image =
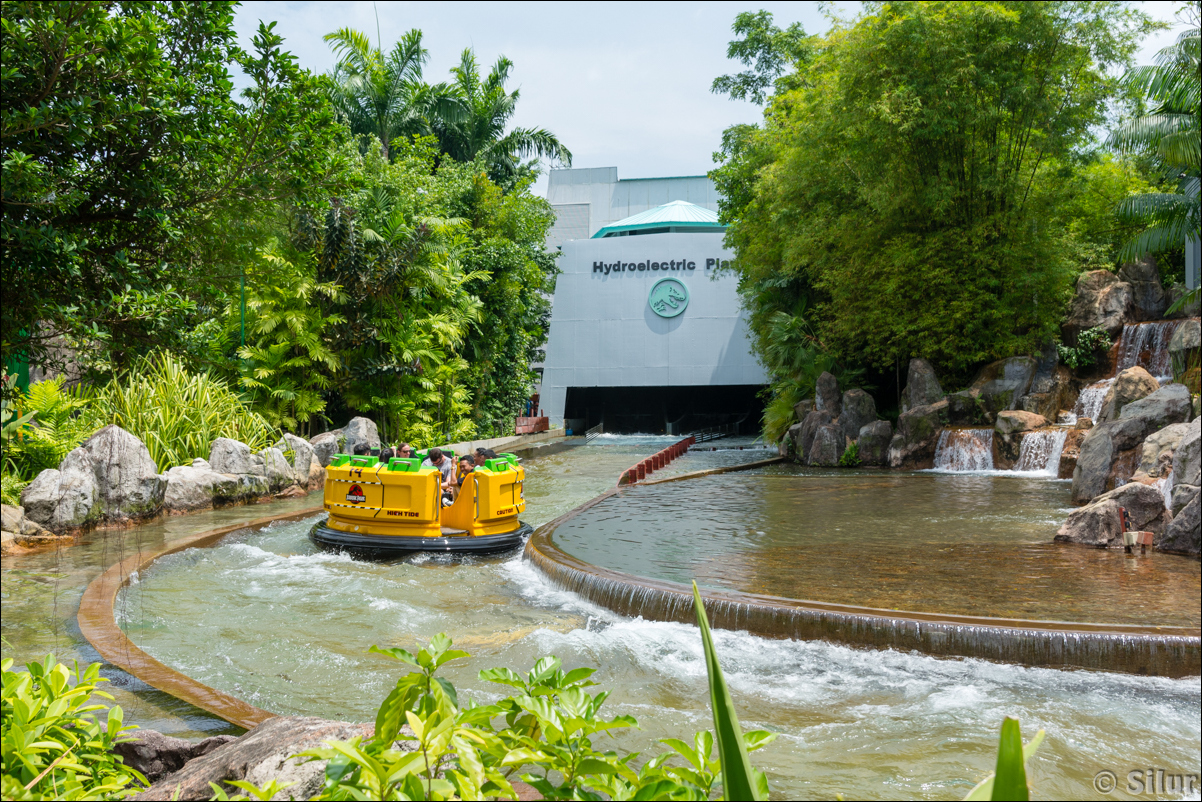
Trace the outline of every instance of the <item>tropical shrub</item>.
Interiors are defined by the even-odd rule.
[[[5,445],[5,469],[25,481],[30,480],[43,470],[57,467],[66,455],[107,423],[102,413],[90,399],[88,392],[82,388],[64,388],[64,378],[60,376],[31,384],[27,393],[17,393],[16,403],[34,417],[30,424],[25,426]]]
[[[1057,348],[1060,360],[1073,369],[1091,366],[1096,362],[1099,354],[1108,350],[1113,344],[1109,335],[1105,330],[1097,328],[1091,328],[1080,333],[1077,338],[1077,343],[1074,347],[1058,343]]]
[[[146,785],[146,778],[111,752],[113,745],[129,739],[124,735],[135,727],[124,725],[122,708],[92,702],[93,697],[113,698],[97,688],[100,682],[108,681],[99,676],[100,664],[94,663],[81,670],[77,661],[72,671],[48,654],[43,662],[31,662],[23,672],[12,671],[13,659],[2,660],[2,726],[0,779],[4,799],[121,799],[136,793],[135,783]],[[102,724],[94,713],[105,709],[108,715]]]
[[[258,451],[277,441],[280,433],[262,416],[250,409],[239,394],[222,381],[206,373],[193,373],[170,354],[161,353],[142,360],[133,368],[94,392],[93,402],[106,421],[121,427],[143,440],[160,471],[191,462],[195,457],[207,457],[213,440],[221,436],[238,440]]]
[[[850,468],[859,467],[861,462],[858,452],[858,442],[852,441],[845,449],[844,453],[841,455],[838,463],[840,467]]]

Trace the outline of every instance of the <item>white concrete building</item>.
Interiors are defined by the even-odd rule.
[[[733,273],[718,274],[717,267],[734,256],[722,246],[723,228],[717,221],[717,193],[707,177],[618,180],[615,168],[551,171],[548,195],[558,215],[547,244],[562,251],[539,403],[554,425],[563,421],[576,430],[603,423],[607,431],[684,432],[720,423],[745,421],[748,432],[758,427],[760,406],[757,394],[768,378],[753,355]]]

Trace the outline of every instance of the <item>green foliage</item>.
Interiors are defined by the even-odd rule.
[[[43,470],[57,467],[69,452],[106,424],[102,413],[90,401],[85,391],[79,388],[65,389],[63,376],[31,384],[28,393],[16,395],[17,403],[34,417],[34,421],[5,445],[5,468],[27,482]]]
[[[996,768],[995,772],[986,777],[965,796],[965,800],[1028,800],[1030,792],[1026,776],[1026,763],[1035,753],[1045,737],[1045,731],[1041,729],[1031,741],[1025,745],[1021,741],[1020,725],[1017,719],[1006,717],[1003,721],[1000,733]]]
[[[1057,344],[1060,361],[1074,369],[1091,366],[1096,362],[1099,354],[1108,351],[1113,344],[1109,335],[1104,329],[1092,328],[1078,333],[1076,346]]]
[[[0,503],[15,506],[20,506],[20,494],[29,482],[8,469],[6,462],[4,467],[0,467]]]
[[[1129,70],[1122,80],[1130,89],[1146,96],[1153,106],[1149,111],[1123,123],[1111,135],[1110,142],[1118,148],[1145,156],[1161,176],[1165,191],[1138,194],[1127,197],[1117,206],[1120,218],[1146,226],[1145,230],[1130,240],[1123,249],[1122,258],[1131,259],[1183,247],[1188,239],[1199,241],[1202,218],[1199,200],[1200,165],[1202,161],[1202,125],[1200,121],[1202,90],[1202,32],[1199,27],[1199,10],[1195,4],[1188,7],[1188,28],[1180,34],[1176,42],[1158,53],[1154,65],[1143,65]]]
[[[740,61],[748,69],[736,75],[722,76],[714,80],[710,90],[716,94],[728,94],[734,100],[747,100],[758,105],[765,102],[770,87],[788,70],[795,70],[812,57],[812,46],[800,23],[793,23],[784,31],[773,24],[773,15],[769,12],[762,10],[756,12],[739,12],[732,26],[732,32],[745,38],[730,41],[726,57]]]
[[[1065,205],[1065,184],[1108,198],[1138,182],[1125,168],[1083,158],[1110,102],[1126,96],[1109,69],[1127,62],[1150,23],[1145,15],[1116,3],[911,3],[873,3],[853,22],[838,22],[765,109],[763,128],[737,127],[724,136],[721,166],[712,173],[723,199],[721,211],[759,352],[764,352],[770,317],[804,300],[808,325],[827,352],[840,360],[890,369],[912,356],[924,356],[948,374],[966,374],[985,361],[1034,350],[1057,333],[1078,270],[1111,260],[1114,235],[1094,201]]]
[[[73,671],[47,655],[43,663],[32,662],[22,671],[12,671],[13,659],[3,659],[2,732],[2,768],[3,798],[12,800],[124,798],[140,790],[133,783],[147,784],[145,776],[126,766],[110,751],[114,745],[128,739],[124,734],[135,727],[124,725],[122,708],[92,702],[93,697],[113,698],[98,689],[100,664],[94,663],[81,670],[77,662]],[[94,714],[100,710],[107,710],[106,722],[100,723]]]
[[[264,250],[248,272],[247,316],[247,345],[238,352],[241,359],[241,384],[248,392],[251,405],[273,426],[290,431],[307,430],[309,421],[327,407],[322,393],[331,386],[331,377],[342,364],[327,342],[327,333],[332,327],[345,323],[345,317],[336,313],[324,314],[318,300],[339,304],[345,299],[337,284],[316,282],[313,270],[294,264],[271,250]],[[240,323],[238,308],[232,298],[226,310],[229,335]]]
[[[299,70],[271,25],[260,25],[249,54],[237,46],[233,5],[221,2],[119,2],[115,3],[5,2],[2,8],[3,67],[0,84],[5,100],[0,116],[0,157],[3,167],[4,202],[0,224],[4,254],[0,274],[7,295],[21,299],[0,309],[0,337],[4,354],[23,353],[35,365],[61,360],[50,346],[58,336],[103,347],[117,370],[154,347],[188,349],[189,321],[204,316],[203,303],[237,282],[238,268],[253,252],[261,220],[272,220],[271,207],[284,198],[300,200],[327,183],[333,139],[339,135],[321,80]],[[236,99],[229,71],[235,64],[253,84]]]
[[[845,449],[838,462],[840,467],[851,468],[860,467],[861,461],[858,451],[858,442],[852,441]]]
[[[767,779],[763,772],[751,766],[748,755],[748,745],[740,727],[735,707],[724,678],[713,642],[701,595],[694,580],[693,585],[694,607],[704,647],[712,711],[719,750],[723,793],[726,799],[767,800],[769,793]],[[760,740],[761,733],[752,733],[755,743]],[[767,736],[768,740],[775,736]]]
[[[486,77],[481,76],[474,50],[468,47],[461,54],[460,63],[451,70],[454,79],[451,91],[461,110],[458,114],[442,116],[431,121],[442,152],[461,163],[477,162],[486,168],[491,179],[508,188],[534,180],[533,167],[521,161],[535,156],[571,167],[572,153],[550,132],[542,128],[509,127],[520,97],[520,90],[507,91],[505,87],[514,65],[508,58],[500,55]]]
[[[714,739],[709,732],[697,733],[691,745],[676,738],[661,741],[671,749],[634,768],[638,755],[597,750],[594,740],[614,730],[638,726],[633,716],[602,717],[599,713],[608,693],[588,694],[594,668],[563,669],[557,657],[542,657],[525,676],[505,667],[481,671],[479,678],[515,689],[515,694],[485,706],[460,701],[454,685],[435,674],[442,665],[469,655],[452,648],[452,641],[441,633],[415,655],[401,648],[370,649],[418,669],[400,678],[377,713],[375,735],[366,741],[328,742],[325,747],[304,752],[301,757],[328,760],[324,787],[318,799],[485,799],[517,797],[510,781],[517,775],[548,799],[708,799],[723,782],[723,763],[712,755]],[[740,748],[750,752],[771,742],[774,736],[764,731],[738,735]],[[762,772],[755,772],[756,797],[727,792],[725,798],[766,798],[767,788]],[[414,742],[411,752],[393,749],[398,740]]]
[[[239,440],[257,451],[270,446],[279,439],[279,432],[262,416],[248,408],[244,400],[224,382],[206,373],[192,373],[170,354],[162,353],[145,359],[126,372],[95,391],[93,402],[106,421],[122,427],[143,441],[160,471],[191,462],[196,457],[207,458],[213,439],[223,437]]]

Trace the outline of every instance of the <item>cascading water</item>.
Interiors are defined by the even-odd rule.
[[[1089,385],[1082,389],[1071,413],[1065,417],[1064,423],[1072,425],[1082,418],[1087,418],[1096,423],[1102,409],[1106,395],[1116,379],[1110,378]]]
[[[1175,330],[1185,321],[1177,320],[1163,320],[1125,325],[1121,337],[1115,373],[1136,366],[1142,367],[1155,377],[1164,378],[1173,375],[1169,350],[1169,345]]]
[[[941,432],[936,451],[934,466],[936,470],[955,472],[988,471],[994,469],[992,449],[993,445],[993,429],[946,429]]]
[[[1058,473],[1060,459],[1068,432],[1066,428],[1056,427],[1028,433],[1023,437],[1020,447],[1020,454],[1015,469],[1020,471],[1045,472],[1055,477]]]

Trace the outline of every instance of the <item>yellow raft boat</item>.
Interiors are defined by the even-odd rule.
[[[328,466],[323,499],[328,518],[311,529],[310,537],[319,547],[371,556],[400,555],[423,551],[465,553],[495,553],[519,547],[532,529],[517,518],[525,509],[523,489],[525,474],[516,457],[508,453],[487,461],[468,475],[453,504],[443,507],[440,470],[421,466],[422,459],[393,458],[385,465],[375,457],[338,454]],[[444,454],[453,460],[453,455],[444,449]]]

